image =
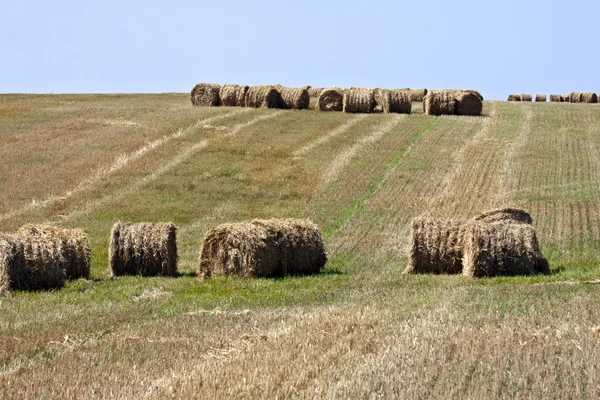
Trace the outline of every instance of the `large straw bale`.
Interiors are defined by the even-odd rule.
[[[464,90],[464,92],[475,94],[482,102],[484,99],[480,92],[476,90],[470,89],[466,89],[468,90]]]
[[[428,93],[428,90],[424,88],[420,88],[422,89],[403,89],[409,91],[411,102],[423,102],[425,98],[425,97]]]
[[[278,90],[272,86],[252,86],[247,89],[245,100],[245,106],[255,108],[277,108],[281,103],[281,98],[280,94]]]
[[[455,114],[458,115],[473,116],[477,116],[481,115],[482,110],[483,106],[482,101],[477,95],[471,92],[460,92],[455,95],[456,102],[455,103]]]
[[[569,95],[569,102],[572,103],[581,103],[582,101],[582,93],[578,92],[571,92]]]
[[[410,114],[412,105],[411,106],[410,94],[407,90],[399,89],[391,90],[378,88],[374,90],[376,104],[379,105],[384,113],[401,113]]]
[[[344,91],[343,96],[343,111],[349,113],[372,113],[375,106],[374,90],[366,88],[356,88],[352,87]]]
[[[281,102],[280,108],[287,109],[308,109],[310,102],[310,97],[307,88],[295,88],[281,87],[280,91],[279,89]]]
[[[545,273],[549,271],[547,260],[543,256],[539,248],[535,228],[528,224],[520,224],[509,222],[502,222],[488,223],[480,221],[472,221],[467,225],[463,251],[463,274],[472,277],[512,276],[517,275],[531,275],[539,273]]]
[[[226,275],[240,277],[277,277],[287,275],[314,274],[319,272],[326,262],[327,258],[321,235],[316,225],[307,220],[287,219],[273,219],[269,220],[254,220],[246,222],[224,224],[217,226],[206,233],[201,250],[198,271],[199,277],[204,278]]]
[[[526,102],[530,102],[534,99],[533,98],[531,94],[521,94],[520,97],[521,97],[521,101]]]
[[[172,276],[177,274],[177,259],[176,226],[171,223],[127,223],[117,222],[112,228],[109,251],[109,259],[110,267],[114,276],[125,275],[159,276]]]
[[[586,93],[582,93],[581,100],[582,103],[598,103],[598,97],[595,93],[591,92],[584,92]]]
[[[225,84],[220,89],[220,102],[222,106],[241,107],[245,107],[245,98],[248,87],[247,85]]]
[[[551,94],[550,97],[550,102],[563,102],[562,96],[558,94]]]
[[[315,98],[320,96],[321,92],[326,88],[318,87],[320,88],[309,87],[311,88],[308,88],[309,95],[311,98]]]
[[[508,222],[519,223],[532,224],[532,219],[530,215],[527,211],[521,209],[511,208],[501,208],[485,212],[472,219],[475,221],[490,223],[499,222]]]
[[[547,97],[546,94],[536,94],[535,97],[535,101],[538,102],[545,102],[547,101]]]
[[[64,286],[66,274],[66,263],[62,253],[62,245],[60,240],[39,235],[33,235],[24,237],[0,233],[0,295],[6,296],[13,290],[35,290],[56,289]]]
[[[563,94],[565,95],[561,95],[562,101],[565,102],[570,102],[570,94]]]
[[[456,102],[455,91],[447,90],[434,90],[428,92],[423,102],[424,106],[424,113],[430,115],[454,115]]]
[[[318,97],[316,108],[321,111],[343,111],[343,90],[338,87],[328,87],[321,91]]]
[[[462,253],[464,239],[465,225],[463,221],[447,220],[424,217],[419,217],[412,220],[412,236],[409,263],[404,273],[432,273],[439,274],[443,273],[456,274],[461,273],[462,269]]]
[[[89,279],[90,275],[91,253],[89,241],[87,236],[83,230],[79,229],[69,229],[55,226],[28,224],[20,228],[17,233],[18,235],[25,236],[35,235],[52,238],[60,240],[62,247],[62,255],[66,263],[66,279],[70,280],[75,279],[84,278]]]
[[[521,101],[521,95],[517,94],[510,94],[508,97],[508,101]]]
[[[206,83],[199,83],[191,90],[191,101],[194,106],[199,106],[214,107],[220,105],[220,99],[219,95],[220,91],[220,85],[216,84]]]

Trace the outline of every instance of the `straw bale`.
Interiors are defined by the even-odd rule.
[[[464,90],[464,92],[475,94],[482,102],[484,99],[480,92],[476,90],[470,89],[466,89],[468,90]]]
[[[62,247],[62,255],[66,263],[66,279],[70,280],[82,278],[89,279],[90,275],[91,253],[89,241],[85,232],[80,229],[70,229],[46,225],[27,224],[20,228],[17,233],[18,235],[25,236],[37,235],[45,237],[54,238],[60,240]]]
[[[125,275],[159,276],[172,276],[177,274],[177,259],[176,226],[171,223],[127,223],[117,222],[112,229],[109,250],[109,259],[110,267],[114,276]]]
[[[527,102],[531,102],[533,99],[532,95],[530,94],[521,94],[521,101]]]
[[[194,106],[199,106],[214,107],[220,105],[220,99],[219,97],[220,87],[218,84],[204,83],[199,83],[191,90],[191,101]]]
[[[582,101],[582,93],[578,92],[571,92],[569,95],[569,102],[572,103],[581,103]]]
[[[220,104],[223,106],[227,106],[236,107],[234,106],[245,107],[245,97],[249,86],[245,85],[229,84],[224,84],[220,89]]]
[[[536,102],[545,102],[547,101],[547,97],[546,94],[536,94],[535,99]]]
[[[313,98],[319,97],[321,93],[325,88],[319,87],[321,88],[315,88],[311,87],[308,89],[309,95],[312,99]]]
[[[318,97],[316,108],[321,111],[343,111],[343,90],[338,87],[328,87],[321,91]]]
[[[310,102],[310,97],[307,88],[291,88],[283,87],[279,90],[280,94],[281,102],[280,108],[287,109],[308,109]]]
[[[508,97],[508,101],[521,101],[521,96],[517,94],[510,94]]]
[[[508,222],[501,222],[489,223],[478,221],[473,221],[467,225],[463,251],[463,274],[472,277],[512,276],[517,275],[532,275],[538,273],[547,273],[549,270],[547,261],[540,251],[535,228],[528,224],[519,224]]]
[[[255,108],[277,108],[281,103],[281,98],[280,94],[278,90],[272,86],[252,86],[247,89],[245,100],[245,106]]]
[[[586,93],[582,93],[581,100],[582,103],[598,103],[598,97],[595,93],[591,92],[584,92]]]
[[[389,90],[390,98],[390,112],[397,113],[410,114],[412,109],[411,98],[410,94],[406,90],[398,89]]]
[[[520,209],[512,208],[501,208],[485,212],[472,219],[475,221],[479,221],[488,223],[492,223],[500,221],[507,222],[519,223],[532,224],[532,219],[529,213],[524,210]]]
[[[419,217],[412,220],[412,232],[411,247],[409,259],[409,263],[404,272],[407,273],[430,273],[439,274],[443,273],[456,274],[461,273],[462,269],[462,255],[464,240],[465,225],[463,221],[448,220],[425,217]]]
[[[356,88],[352,87],[344,91],[343,96],[343,111],[349,113],[372,113],[375,106],[374,90],[365,88]]]
[[[37,290],[56,289],[64,286],[66,274],[66,262],[62,255],[62,245],[60,240],[39,235],[34,235],[23,237],[0,233],[0,295],[6,296],[13,290]]]
[[[455,95],[456,102],[455,103],[455,114],[458,115],[473,116],[477,116],[481,115],[482,110],[483,106],[482,101],[477,95],[471,92],[461,92]]]
[[[550,102],[563,102],[562,96],[557,94],[551,94],[550,97]]]
[[[562,101],[565,102],[570,102],[570,94],[564,94],[566,95],[561,95]]]
[[[430,115],[451,115],[455,114],[455,106],[456,104],[455,91],[447,90],[436,90],[432,91],[429,91],[427,95],[424,100],[424,113]]]
[[[428,93],[428,90],[424,88],[420,89],[404,89],[409,91],[411,102],[423,102],[425,98],[425,97]]]
[[[254,277],[277,277],[286,275],[317,274],[325,264],[327,259],[321,235],[316,225],[307,220],[287,219],[272,219],[270,220],[254,220],[245,222],[224,224],[215,227],[207,232],[204,238],[199,260],[198,273],[199,277],[204,278],[224,275],[249,278]]]

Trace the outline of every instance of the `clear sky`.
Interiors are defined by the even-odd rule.
[[[257,84],[279,83],[288,86],[354,86],[395,88],[409,87],[479,89],[486,99],[505,99],[509,93],[567,93],[573,91],[600,91],[599,74],[600,0],[512,0],[310,1],[165,1],[111,0],[65,1],[0,0],[0,93],[104,93],[127,92],[188,92],[198,82]]]

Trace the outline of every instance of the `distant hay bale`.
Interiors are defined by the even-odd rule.
[[[205,278],[226,275],[230,276],[251,278],[256,277],[275,277],[287,275],[313,274],[319,272],[326,262],[327,258],[321,235],[316,225],[307,220],[285,219],[273,219],[269,220],[254,220],[246,222],[225,224],[217,226],[206,233],[203,241],[198,269],[198,277]]]
[[[236,107],[235,106],[241,107],[245,107],[245,97],[249,86],[245,85],[229,84],[224,84],[220,89],[220,104],[224,106]]]
[[[411,102],[423,102],[425,97],[428,93],[428,90],[424,88],[420,88],[422,89],[405,89],[403,90],[408,90],[410,97]]]
[[[410,94],[406,90],[398,89],[389,90],[390,99],[389,100],[390,103],[389,108],[391,113],[395,113],[410,114],[412,109],[411,99]]]
[[[545,102],[547,101],[547,97],[546,94],[536,94],[535,97],[535,101],[538,102]]]
[[[125,275],[159,276],[174,276],[177,272],[177,259],[176,226],[171,223],[127,223],[117,222],[112,228],[109,252],[109,259],[110,267],[114,276]]]
[[[291,88],[283,87],[278,91],[280,92],[281,106],[280,108],[287,109],[308,109],[310,102],[310,97],[307,88]]]
[[[90,275],[91,254],[89,241],[85,232],[80,229],[70,229],[52,226],[44,225],[26,224],[18,230],[17,234],[23,236],[30,236],[34,235],[56,239],[60,240],[62,247],[62,255],[65,260],[66,275],[66,279],[70,280],[82,278],[89,279]]]
[[[591,92],[585,92],[587,93],[582,93],[581,100],[582,103],[598,103],[598,97],[595,93]]]
[[[404,272],[407,273],[429,273],[440,274],[444,273],[455,274],[461,273],[462,269],[463,246],[465,229],[465,224],[461,221],[447,220],[424,217],[419,217],[412,220],[412,232],[410,256],[408,265]]]
[[[515,94],[510,94],[508,97],[508,101],[521,101],[521,95]]]
[[[423,102],[424,106],[424,113],[430,115],[454,115],[456,103],[455,92],[450,90],[434,90],[427,93]]]
[[[521,101],[526,102],[531,102],[532,100],[533,99],[531,94],[521,94]]]
[[[582,93],[578,92],[571,92],[569,95],[569,102],[572,103],[581,103],[582,101]]]
[[[561,95],[561,98],[563,102],[570,102],[570,94],[564,94],[566,95]]]
[[[474,116],[480,116],[482,111],[483,106],[482,101],[477,95],[471,92],[462,92],[455,95],[455,115]]]
[[[62,255],[61,242],[57,239],[36,235],[22,237],[0,233],[0,296],[6,296],[13,290],[38,290],[55,289],[63,287],[65,283],[66,270],[65,261]]]
[[[247,89],[245,100],[245,106],[253,108],[277,108],[281,103],[281,98],[280,94],[278,90],[272,86],[252,86]]]
[[[475,94],[482,102],[484,99],[480,92],[476,90],[470,89],[466,89],[468,90],[464,90],[464,92]]]
[[[220,105],[220,96],[219,98],[220,86],[217,84],[203,83],[199,83],[191,90],[191,101],[194,106],[214,107]]]
[[[521,209],[511,208],[501,208],[485,212],[472,219],[475,221],[479,221],[488,223],[492,223],[501,221],[506,222],[532,224],[532,219],[530,215],[527,211]]]
[[[343,96],[343,111],[349,113],[372,113],[374,109],[375,105],[374,90],[366,88],[356,88],[352,87],[344,91]]]
[[[557,94],[551,94],[550,97],[550,102],[562,102],[562,96]]]
[[[314,88],[312,87],[308,89],[309,95],[311,98],[315,98],[320,96],[321,92],[326,88]]]
[[[322,90],[318,96],[316,108],[321,111],[343,111],[343,90],[338,87],[329,87]]]
[[[531,275],[539,273],[547,273],[549,269],[547,261],[541,253],[534,227],[528,224],[519,224],[503,222],[489,223],[474,221],[467,225],[463,251],[463,274],[472,277],[512,276],[517,275]]]

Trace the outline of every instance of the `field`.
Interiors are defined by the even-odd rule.
[[[484,102],[483,117],[428,116],[415,104],[411,115],[329,113],[257,109],[192,107],[186,94],[153,95],[0,95],[0,231],[11,233],[27,222],[49,222],[88,231],[92,247],[92,279],[74,281],[58,292],[16,293],[0,300],[0,398],[264,398],[494,398],[598,398],[600,394],[600,311],[598,304],[600,239],[600,105],[594,104]],[[473,280],[460,276],[403,276],[407,260],[410,218],[424,214],[465,219],[505,204],[529,210],[552,273],[546,276]],[[246,280],[221,278],[201,282],[194,276],[203,234],[215,224],[258,217],[308,217],[318,224],[326,241],[330,261],[320,276]],[[179,278],[110,277],[107,255],[110,227],[117,221],[172,221],[178,226]]]

